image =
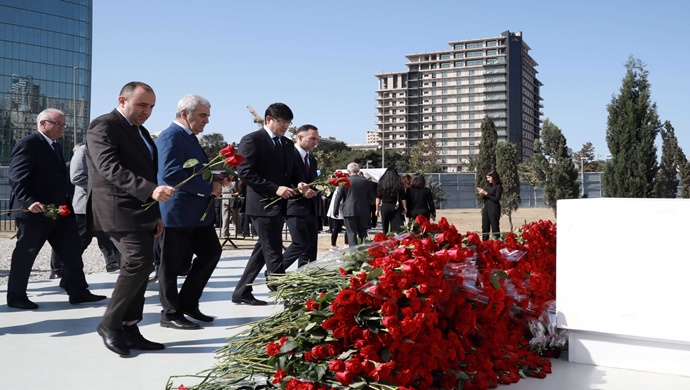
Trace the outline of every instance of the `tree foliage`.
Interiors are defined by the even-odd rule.
[[[479,146],[479,151],[476,162],[476,176],[475,183],[477,188],[486,188],[488,184],[486,180],[486,174],[496,167],[496,156],[497,134],[496,127],[491,117],[485,116],[482,122],[481,127],[482,136],[481,137],[481,142]],[[481,202],[482,197],[477,196]]]
[[[543,170],[545,178],[543,186],[544,201],[546,205],[556,212],[557,201],[561,199],[571,199],[579,197],[579,186],[577,182],[578,174],[575,168],[572,158],[568,155],[567,146],[567,142],[561,130],[547,118],[542,125],[541,134],[541,138],[543,142],[543,155],[547,163]]]
[[[602,172],[604,166],[604,162],[599,160],[596,158],[595,149],[592,142],[586,142],[581,149],[573,154],[573,160],[576,166],[576,168],[579,172],[583,167],[585,172]],[[582,160],[584,157],[584,164],[582,164]]]
[[[534,146],[533,155],[526,161],[520,164],[518,168],[519,169],[519,173],[522,179],[528,181],[534,189],[534,204],[537,205],[537,191],[538,187],[543,187],[546,180],[546,171],[548,167],[548,163],[543,153],[543,147],[540,139],[535,139]]]
[[[618,96],[613,96],[611,102],[608,106],[608,116],[606,136],[609,151],[613,158],[606,165],[602,181],[604,191],[606,196],[613,197],[632,197],[645,198],[653,196],[654,180],[658,169],[655,142],[660,126],[656,105],[651,100],[651,89],[645,64],[631,56],[626,63],[626,71]]]
[[[218,155],[221,149],[227,146],[227,142],[224,140],[224,136],[219,133],[212,133],[201,136],[200,141],[203,149],[207,156],[211,157]]]
[[[440,155],[437,147],[433,139],[426,139],[419,142],[414,146],[410,150],[409,164],[412,172],[427,173],[440,172],[441,168],[439,164],[440,160]]]
[[[670,122],[666,121],[661,131],[662,145],[662,152],[661,159],[654,183],[653,195],[657,198],[676,198],[677,188],[679,184],[678,173],[680,167],[677,160],[679,146],[675,134],[674,129]]]
[[[512,213],[518,209],[521,202],[520,189],[520,180],[518,170],[519,159],[516,146],[508,142],[502,142],[497,145],[496,152],[496,169],[501,178],[503,191],[500,201],[501,209],[501,213],[508,216],[510,231],[513,231]]]

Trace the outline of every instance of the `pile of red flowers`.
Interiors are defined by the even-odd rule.
[[[324,292],[306,302],[303,308],[307,320],[299,332],[286,335],[267,345],[268,364],[277,367],[272,382],[286,388],[327,388],[345,386],[356,388],[377,388],[376,384],[397,386],[401,389],[486,389],[519,381],[522,376],[544,377],[551,372],[550,361],[530,350],[527,320],[539,316],[547,303],[555,299],[555,278],[556,228],[551,221],[541,221],[524,226],[520,234],[508,233],[505,241],[482,241],[477,234],[469,233],[463,238],[444,218],[434,225],[423,217],[417,218],[421,233],[389,238],[380,233],[366,251],[371,259],[362,271],[350,277],[349,287],[335,293]]]
[[[277,297],[286,299],[286,309],[256,323],[244,332],[244,337],[233,339],[221,352],[220,361],[198,389],[258,389],[273,385],[286,389],[315,390],[348,388],[363,389],[485,389],[516,382],[528,376],[542,378],[552,371],[546,354],[559,352],[547,348],[530,348],[530,326],[553,304],[555,297],[556,226],[550,220],[526,224],[518,233],[508,233],[503,241],[482,241],[476,233],[461,234],[443,218],[435,225],[420,215],[412,226],[414,231],[393,237],[377,234],[373,243],[340,253],[336,258],[324,259],[283,277]]]

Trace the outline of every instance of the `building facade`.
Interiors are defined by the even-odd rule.
[[[378,83],[377,96],[377,130],[387,151],[406,153],[420,142],[426,140],[434,142],[440,152],[442,169],[447,172],[467,171],[471,156],[478,154],[481,137],[481,123],[485,116],[491,117],[496,125],[499,142],[511,142],[515,144],[522,161],[532,155],[534,141],[539,135],[541,111],[540,82],[537,78],[536,61],[529,55],[530,47],[522,40],[522,33],[507,31],[496,37],[449,42],[449,49],[442,51],[407,55],[407,71],[377,74]]]
[[[58,108],[66,114],[67,127],[64,137],[59,141],[63,146],[63,156],[70,157],[75,143],[84,141],[84,135],[90,120],[92,33],[92,0],[0,0],[0,166],[8,165],[12,148],[17,141],[37,129],[36,117],[45,108]]]

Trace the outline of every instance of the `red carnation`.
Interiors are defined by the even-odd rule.
[[[71,212],[68,207],[67,205],[60,205],[58,209],[58,214],[62,216],[66,216],[70,214]]]
[[[283,380],[287,375],[287,373],[282,369],[278,369],[273,378],[272,383],[275,384],[281,383]]]
[[[337,186],[339,183],[339,181],[337,177],[331,177],[330,179],[329,177],[328,183],[333,186]]]
[[[225,157],[230,157],[234,155],[235,155],[235,151],[234,147],[230,144],[227,145],[227,146],[220,150],[220,154]]]
[[[233,155],[226,158],[225,161],[226,164],[231,167],[236,167],[242,163],[245,159],[241,155],[235,154],[233,154]]]

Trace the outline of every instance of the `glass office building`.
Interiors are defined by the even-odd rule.
[[[9,165],[10,153],[17,141],[37,129],[36,117],[45,108],[57,108],[65,113],[68,127],[63,138],[59,142],[64,146],[63,154],[66,158],[72,155],[72,149],[76,142],[84,142],[84,135],[90,120],[92,33],[92,0],[0,0],[0,167]]]

